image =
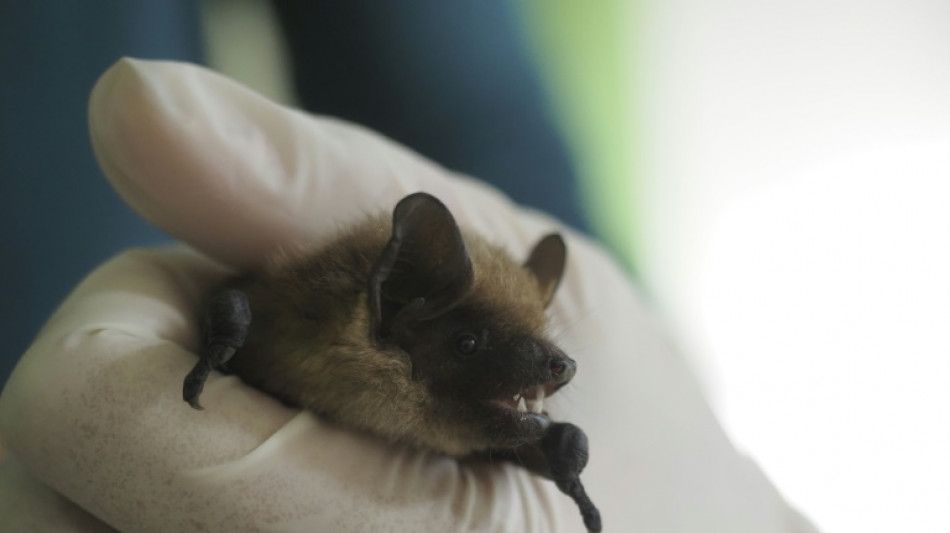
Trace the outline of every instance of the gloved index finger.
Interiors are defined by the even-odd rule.
[[[96,154],[109,180],[122,197],[147,220],[185,242],[234,266],[255,267],[275,249],[302,241],[319,241],[339,230],[339,226],[391,206],[404,194],[422,189],[432,192],[450,204],[462,194],[452,192],[457,185],[446,182],[447,172],[398,145],[360,127],[335,120],[310,116],[278,105],[228,79],[195,65],[122,59],[103,75],[92,92],[89,107],[91,137]]]

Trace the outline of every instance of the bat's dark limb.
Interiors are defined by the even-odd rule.
[[[602,531],[602,525],[600,513],[588,496],[578,476],[568,481],[556,481],[558,488],[573,499],[578,506],[584,523],[590,533],[598,533]]]
[[[207,379],[211,371],[216,369],[221,370],[223,366],[233,355],[236,351],[236,347],[229,347],[219,344],[214,344],[210,346],[206,345],[200,354],[200,359],[186,377],[183,384],[183,399],[194,408],[199,410],[203,409],[198,400]]]
[[[246,295],[237,289],[225,289],[213,295],[206,306],[203,327],[204,344],[199,354],[200,360],[186,377],[183,386],[183,399],[196,409],[202,409],[198,400],[208,376],[212,370],[223,370],[226,364],[243,344],[251,322],[251,313]]]
[[[587,495],[579,476],[585,467],[589,458],[588,440],[585,433],[578,427],[569,423],[552,422],[540,441],[520,446],[512,450],[494,450],[492,455],[518,464],[536,474],[553,480],[561,491],[572,498],[578,506],[586,527],[591,532],[600,532],[602,528],[600,513]]]
[[[189,373],[184,380],[183,389],[183,399],[191,405],[194,409],[201,410],[203,409],[198,400],[199,397],[204,387],[204,384],[212,368],[210,363],[206,359],[202,358]]]
[[[575,425],[567,423],[554,423],[537,446],[547,461],[549,477],[553,479],[560,490],[572,498],[578,506],[587,529],[591,532],[600,532],[602,528],[600,513],[588,496],[579,478],[580,474],[586,465],[589,457],[588,440],[585,433]]]

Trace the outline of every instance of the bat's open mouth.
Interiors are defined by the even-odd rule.
[[[551,382],[537,385],[532,385],[509,397],[490,400],[486,402],[495,407],[514,413],[531,413],[539,415],[544,415],[544,400],[553,394],[560,388],[559,384]]]

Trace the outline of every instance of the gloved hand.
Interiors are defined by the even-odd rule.
[[[90,123],[96,155],[116,190],[142,216],[192,247],[129,250],[95,270],[61,305],[17,367],[0,400],[0,433],[11,454],[31,475],[120,531],[582,531],[583,526],[575,505],[552,484],[513,465],[468,464],[339,429],[308,413],[288,408],[230,376],[211,375],[201,398],[205,411],[195,411],[181,399],[182,380],[194,364],[198,335],[196,312],[203,293],[234,270],[259,267],[281,247],[326,241],[343,225],[373,212],[388,211],[406,194],[423,189],[442,199],[458,220],[522,256],[540,235],[555,228],[566,236],[569,253],[567,272],[552,306],[553,328],[562,348],[578,362],[577,378],[546,404],[554,419],[575,422],[589,434],[591,458],[582,478],[603,516],[605,531],[784,532],[809,530],[753,464],[738,453],[721,431],[684,359],[672,347],[629,279],[597,246],[539,213],[524,211],[481,183],[455,175],[360,127],[284,109],[217,75],[185,64],[122,60],[103,76],[90,99]]]

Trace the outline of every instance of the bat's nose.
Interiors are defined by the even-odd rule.
[[[532,371],[542,381],[547,384],[550,392],[569,382],[575,375],[577,366],[576,362],[565,354],[562,350],[548,341],[534,338],[529,340],[523,345],[529,347],[531,354],[531,365]]]
[[[562,353],[552,358],[549,364],[549,369],[554,382],[559,385],[565,384],[573,378],[576,372],[576,362]]]

